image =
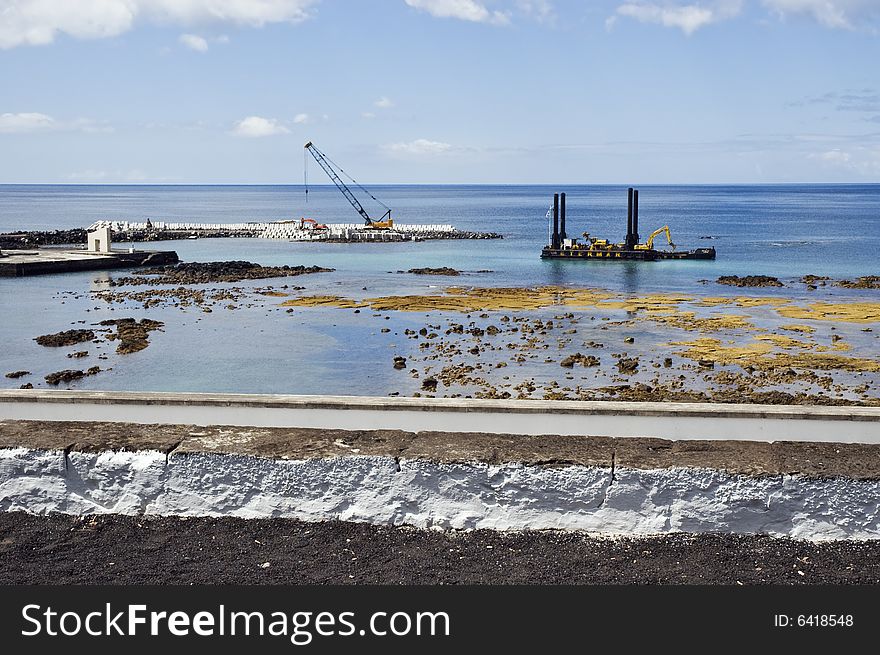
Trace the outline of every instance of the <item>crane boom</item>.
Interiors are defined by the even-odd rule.
[[[378,221],[372,219],[368,213],[351,190],[345,183],[337,172],[333,165],[325,155],[311,142],[307,142],[304,147],[311,155],[345,197],[352,206],[365,221],[367,227],[392,227],[391,213],[391,209],[386,207],[386,211],[382,218]],[[376,198],[367,192],[373,199],[379,202]]]

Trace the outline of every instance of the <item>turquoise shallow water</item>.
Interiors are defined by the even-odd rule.
[[[733,294],[733,289],[705,282],[726,274],[770,274],[789,281],[808,273],[841,278],[880,273],[880,185],[788,186],[641,186],[641,234],[668,223],[679,247],[716,246],[717,261],[625,263],[541,261],[538,255],[547,234],[546,212],[554,190],[568,193],[568,231],[622,239],[625,229],[626,189],[622,186],[545,187],[541,186],[390,186],[371,189],[389,205],[400,223],[451,223],[460,229],[501,232],[505,239],[385,244],[301,244],[255,239],[177,241],[149,246],[173,248],[187,261],[243,259],[265,264],[314,264],[337,269],[332,273],[236,286],[303,285],[306,293],[360,297],[437,291],[449,284],[480,286],[590,285],[626,293]],[[418,386],[387,365],[393,354],[410,353],[417,344],[401,335],[440,318],[395,312],[388,321],[369,312],[311,309],[288,314],[277,307],[277,299],[259,298],[230,312],[112,306],[87,295],[104,273],[85,273],[0,281],[0,373],[24,368],[35,375],[15,381],[0,377],[0,385],[11,388],[30,380],[38,387],[46,373],[66,368],[83,368],[99,363],[114,370],[74,383],[76,388],[379,394],[395,391],[408,394]],[[0,231],[81,227],[99,219],[222,222],[285,219],[310,216],[324,222],[355,222],[356,216],[334,187],[313,187],[307,204],[301,187],[127,186],[0,186]],[[166,322],[165,333],[153,333],[149,349],[126,357],[112,354],[113,344],[94,346],[90,357],[72,361],[65,356],[77,348],[45,349],[31,340],[38,335],[119,316],[148,317]],[[457,279],[426,278],[392,272],[419,266],[449,266],[467,272]],[[784,290],[785,296],[822,299],[830,295],[879,299],[880,292],[808,291],[793,283]],[[109,360],[93,361],[99,352],[107,352]],[[750,295],[780,292],[756,289]]]

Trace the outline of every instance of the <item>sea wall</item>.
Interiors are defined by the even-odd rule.
[[[0,510],[39,513],[263,517],[287,517],[310,521],[337,519],[378,524],[441,528],[544,529],[582,530],[611,535],[693,532],[758,533],[819,541],[834,539],[875,539],[880,537],[880,445],[789,442],[693,441],[549,435],[512,435],[368,430],[360,431],[74,422],[0,421]]]

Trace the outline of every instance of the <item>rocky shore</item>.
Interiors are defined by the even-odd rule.
[[[191,262],[146,269],[136,272],[135,276],[118,278],[110,282],[112,286],[151,285],[183,285],[242,281],[271,278],[289,277],[324,272],[331,272],[335,270],[316,266],[292,266],[286,265],[279,267],[265,266],[245,261],[226,261],[222,262]]]
[[[706,297],[670,294],[623,296],[603,289],[563,287],[516,288],[449,287],[442,293],[361,299],[301,295],[282,302],[289,309],[316,307],[358,311],[367,307],[378,320],[389,319],[392,313],[425,314],[424,328],[380,329],[396,342],[392,368],[408,372],[412,382],[400,381],[417,396],[532,399],[657,401],[824,405],[880,405],[880,361],[876,357],[876,338],[868,324],[880,321],[880,302],[802,302],[780,297]],[[398,344],[401,337],[414,343],[410,348]]]

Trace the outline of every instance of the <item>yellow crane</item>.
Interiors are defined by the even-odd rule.
[[[635,250],[652,250],[654,239],[661,234],[665,233],[666,238],[670,247],[674,250],[676,246],[672,241],[670,231],[668,226],[664,226],[651,233],[645,244],[636,244],[634,247]]]

